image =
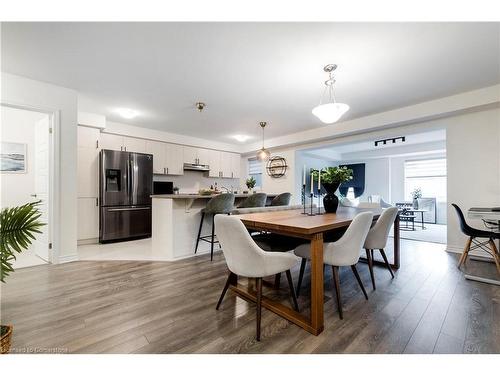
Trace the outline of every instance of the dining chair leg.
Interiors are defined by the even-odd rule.
[[[457,267],[460,268],[465,261],[468,255],[468,253],[470,249],[473,237],[469,237],[469,239],[468,239],[462,254],[461,256]]]
[[[351,265],[351,268],[355,276],[360,287],[361,288],[366,300],[368,300],[368,296],[361,279],[357,270],[356,265]]]
[[[214,241],[215,235],[215,215],[212,215],[212,225],[211,242],[211,262],[213,259]]]
[[[274,284],[274,288],[277,289],[281,288],[280,287],[281,275],[281,273],[277,273],[275,276]]]
[[[298,297],[300,293],[300,290],[303,279],[304,274],[307,261],[307,259],[306,258],[302,258],[300,268],[298,281],[296,291],[296,296]]]
[[[290,292],[291,295],[294,308],[297,311],[299,311],[299,308],[296,295],[290,270],[286,270],[286,275]]]
[[[216,306],[216,310],[218,310],[230,285],[232,284],[234,285],[235,284],[236,274],[229,272],[229,274],[222,292],[220,297]]]
[[[195,255],[197,252],[197,251],[201,234],[204,218],[204,212],[202,212],[201,215],[201,219],[198,232],[196,244],[195,251]]]
[[[497,248],[493,240],[491,238],[489,241],[490,249],[492,250],[493,256],[497,269],[497,270],[500,274],[500,256],[499,256]]]
[[[261,311],[262,289],[262,278],[256,278],[256,287],[257,291],[256,300],[256,337],[257,341],[260,341],[261,331]]]
[[[385,264],[388,269],[390,273],[392,278],[394,278],[394,274],[387,257],[385,252],[384,249],[379,249],[380,252],[384,260]]]
[[[342,309],[340,285],[339,271],[339,267],[337,266],[332,266],[332,268],[333,278],[332,278],[334,286],[336,297],[339,314],[340,319],[343,319],[343,313]]]
[[[376,286],[373,268],[373,258],[372,258],[370,249],[365,249],[366,251],[366,255],[368,263],[369,270],[373,288],[373,290],[376,290]]]

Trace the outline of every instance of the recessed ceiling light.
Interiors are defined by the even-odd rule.
[[[240,142],[246,142],[249,138],[250,140],[251,136],[245,135],[234,135],[231,137]]]
[[[136,117],[139,113],[138,111],[128,108],[117,108],[115,112],[125,119],[131,119]]]

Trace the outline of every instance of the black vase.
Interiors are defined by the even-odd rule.
[[[327,193],[324,197],[323,200],[324,209],[326,213],[334,213],[336,212],[338,207],[339,201],[338,197],[335,195],[335,191],[339,188],[340,183],[322,183],[322,185]]]

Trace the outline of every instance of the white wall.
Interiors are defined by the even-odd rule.
[[[10,207],[24,204],[34,200],[31,196],[34,192],[35,187],[34,162],[35,164],[34,151],[35,127],[37,122],[48,115],[42,113],[1,106],[1,121],[0,142],[12,142],[26,144],[26,173],[4,173],[0,174],[1,183],[0,188],[1,193],[0,197],[0,207]]]
[[[500,109],[495,109],[447,119],[439,120],[447,125],[447,170],[448,179],[447,194],[449,203],[456,203],[465,211],[471,207],[500,206]],[[461,251],[465,243],[465,238],[460,231],[456,214],[451,206],[448,206],[448,227],[447,240],[449,249],[455,251]],[[472,225],[480,228],[484,226],[481,221],[471,221]]]
[[[58,233],[55,243],[58,247],[59,258],[54,260],[54,262],[73,260],[77,259],[76,245],[77,241],[77,225],[76,221],[77,199],[77,93],[72,90],[6,73],[1,73],[1,102],[42,109],[49,111],[58,111],[60,118],[60,130],[59,135],[60,151],[59,170],[60,182],[59,186],[60,192],[55,198],[59,206],[60,221],[55,226]]]

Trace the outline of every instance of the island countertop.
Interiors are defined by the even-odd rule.
[[[154,194],[150,196],[152,197],[150,198],[170,199],[209,199],[219,194],[204,195],[198,194]],[[250,193],[246,194],[241,193],[239,194],[234,194],[236,199],[237,198],[245,198],[252,195],[254,193]],[[277,194],[270,193],[266,195],[269,197],[274,197],[278,195],[278,194]]]

